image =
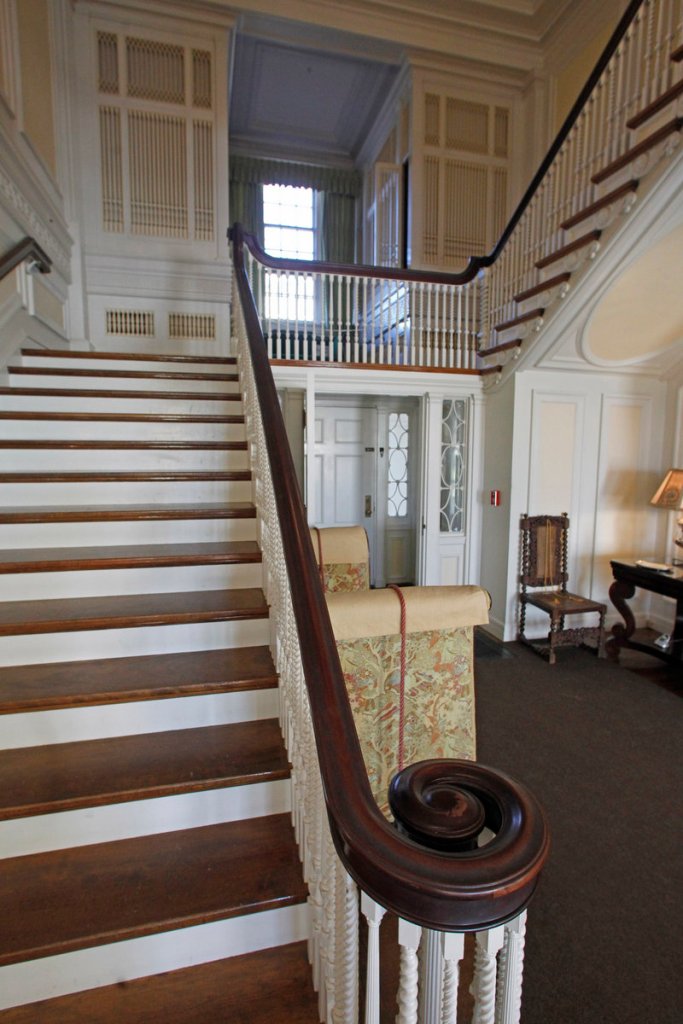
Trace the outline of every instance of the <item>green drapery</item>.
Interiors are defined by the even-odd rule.
[[[238,221],[263,244],[263,211],[262,188],[263,184],[277,184],[311,188],[316,192],[319,252],[319,258],[332,262],[354,262],[356,250],[356,200],[361,191],[361,175],[353,170],[292,163],[283,161],[236,155],[230,159],[230,221]]]

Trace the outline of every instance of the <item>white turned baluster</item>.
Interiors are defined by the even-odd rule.
[[[399,919],[398,928],[398,940],[400,948],[400,968],[398,1002],[398,1009],[396,1024],[417,1024],[418,1018],[419,973],[418,950],[422,931],[421,927],[403,919]]]
[[[322,982],[320,992],[320,1018],[331,1024],[331,1016],[335,1001],[335,974],[336,940],[335,918],[336,904],[336,876],[338,863],[329,829],[323,826],[322,873],[321,894],[323,915],[322,920],[321,948],[323,965]],[[321,805],[321,814],[325,810]]]
[[[457,308],[456,331],[457,346],[456,365],[459,368],[463,366],[463,349],[462,326],[462,295],[463,289],[459,286],[457,296]]]
[[[523,911],[516,919],[505,926],[505,942],[499,958],[499,965],[496,1002],[495,1024],[519,1024],[520,1017],[526,922],[526,911]]]
[[[357,363],[360,361],[359,329],[360,321],[360,303],[359,298],[360,278],[356,277],[353,280],[353,293],[352,316],[351,322],[354,336],[353,355],[353,361]]]
[[[415,317],[417,309],[416,300],[416,284],[411,282],[409,288],[409,306],[406,313],[406,318],[410,326],[410,335],[409,339],[410,355],[409,361],[411,365],[415,365],[417,360],[416,343],[417,334],[416,333],[416,322]]]
[[[359,927],[358,894],[356,885],[343,867],[339,864],[337,874],[336,947],[337,953],[336,958],[335,1003],[332,1018],[334,1024],[357,1024],[358,1017],[359,957],[358,931]]]
[[[371,346],[371,364],[376,362],[377,337],[376,328],[376,322],[378,283],[376,278],[371,279],[371,285],[370,289],[371,293]]]
[[[428,929],[424,929],[420,952],[420,1012],[419,1016],[420,1024],[438,1024],[441,1018],[441,1014],[443,983],[443,966],[441,942],[441,933]]]
[[[441,1024],[457,1024],[458,1010],[458,987],[460,972],[460,964],[464,955],[464,934],[451,932],[442,934],[443,980],[443,989],[441,1013]]]
[[[361,894],[361,910],[366,919],[368,927],[366,981],[365,1024],[379,1024],[380,988],[380,960],[379,927],[386,910],[365,893]]]
[[[502,947],[504,939],[504,929],[502,926],[483,932],[477,933],[476,939],[474,973],[471,991],[475,1001],[475,1005],[472,1024],[494,1024],[495,1020],[497,953]]]

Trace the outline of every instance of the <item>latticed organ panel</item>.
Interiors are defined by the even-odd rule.
[[[491,204],[492,236],[494,241],[500,237],[505,227],[507,220],[508,174],[506,168],[493,168],[492,173],[492,200]]]
[[[117,37],[114,33],[100,32],[97,37],[98,47],[98,87],[100,92],[110,94],[119,94],[118,44]]]
[[[508,108],[451,95],[426,92],[424,96],[423,230],[422,257],[425,265],[459,269],[465,266],[469,258],[489,251],[500,235],[507,219],[510,112]]]
[[[425,124],[424,141],[426,145],[439,146],[441,142],[440,125],[440,96],[432,93],[425,94]]]
[[[130,189],[131,232],[135,234],[180,238],[188,238],[188,207],[186,133],[184,119],[176,117],[132,111],[129,116]]]
[[[124,232],[124,213],[121,120],[121,111],[117,108],[101,106],[100,111],[101,185],[102,197],[102,222],[105,230],[111,232]]]
[[[455,160],[445,160],[445,173],[444,217],[442,229],[444,262],[449,263],[466,261],[471,255],[484,253],[487,243],[487,168]]]
[[[153,40],[127,37],[126,42],[127,74],[127,93],[131,97],[175,104],[183,104],[185,100],[185,52],[184,47],[157,42]]]
[[[214,236],[214,192],[213,127],[210,122],[198,120],[193,123],[194,194],[195,237],[199,240],[211,241]]]
[[[489,106],[482,104],[465,101],[452,97],[447,97],[446,102],[445,148],[458,150],[476,154],[487,154],[489,147]]]
[[[496,107],[494,117],[494,131],[493,152],[494,156],[501,158],[507,158],[509,154],[509,110],[505,108]]]
[[[440,162],[437,157],[426,156],[424,163],[424,230],[423,249],[425,261],[429,263],[438,263],[439,259],[439,178]]]
[[[96,36],[98,89],[108,100],[99,106],[102,213],[103,231],[150,237],[206,242],[216,237],[215,162],[213,107],[213,62],[210,50],[182,46],[151,39],[100,31]]]
[[[212,104],[211,57],[210,51],[200,50],[192,50],[193,83],[193,104],[197,107],[211,110]]]

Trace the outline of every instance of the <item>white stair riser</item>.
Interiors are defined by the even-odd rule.
[[[0,749],[6,750],[54,744],[204,727],[273,718],[278,716],[278,691],[274,688],[159,700],[63,709],[0,716]]]
[[[141,390],[153,392],[193,392],[205,392],[235,394],[239,389],[239,381],[184,380],[140,378],[131,376],[125,377],[81,376],[68,376],[57,373],[35,374],[13,373],[9,372],[9,383],[11,387],[60,388],[116,391],[123,390]]]
[[[88,357],[88,353],[84,352],[80,357],[71,356],[66,357],[41,355],[22,355],[20,359],[14,359],[12,364],[30,367],[44,367],[54,369],[89,369],[96,372],[106,370],[161,373],[200,373],[219,374],[236,372],[236,365],[197,362],[187,363],[172,361],[110,358],[108,359]]]
[[[180,830],[280,813],[288,813],[291,809],[291,792],[289,779],[219,788],[204,791],[40,815],[32,817],[0,822],[0,859]]]
[[[129,595],[240,588],[262,587],[262,567],[260,563],[125,569],[118,569],[0,574],[0,600],[17,601],[32,601],[113,595]]]
[[[248,451],[214,450],[144,449],[138,450],[120,449],[93,450],[81,449],[59,449],[43,448],[35,449],[7,448],[0,451],[0,468],[2,472],[52,472],[58,467],[60,472],[115,472],[119,471],[146,472],[194,472],[204,470],[210,472],[242,471],[249,469]]]
[[[163,480],[159,481],[98,481],[77,483],[67,482],[16,484],[0,483],[0,506],[26,506],[73,505],[160,504],[211,502],[252,502],[252,481],[224,481]]]
[[[117,628],[79,632],[51,633],[0,637],[0,665],[43,664],[66,661],[121,657],[268,644],[270,637],[268,619],[246,620],[221,622],[202,622],[176,625],[141,627],[125,629]]]
[[[156,397],[148,393],[140,398],[128,398],[116,396],[71,396],[66,393],[54,396],[46,395],[26,395],[9,393],[2,396],[2,409],[7,411],[73,412],[118,413],[159,413],[191,415],[243,415],[242,400],[216,400],[208,397],[191,399]],[[132,388],[128,390],[144,391],[144,388]]]
[[[25,440],[57,440],[86,439],[96,441],[137,441],[146,440],[208,442],[238,442],[247,440],[244,424],[221,423],[106,421],[0,419],[0,440],[18,439]],[[232,415],[225,411],[216,415]]]
[[[122,982],[136,978],[307,939],[309,934],[309,913],[307,903],[178,930],[8,966],[0,969],[0,1009],[83,990]]]
[[[0,524],[0,550],[7,549],[35,547],[53,547],[150,544],[216,542],[226,540],[256,540],[257,534],[256,519],[229,519],[165,520],[136,520],[116,522],[55,523]]]

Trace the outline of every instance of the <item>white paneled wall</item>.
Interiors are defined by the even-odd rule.
[[[504,626],[505,639],[515,639],[517,628],[517,581],[519,573],[519,516],[526,512],[533,514],[569,512],[570,520],[568,560],[570,590],[606,601],[611,580],[610,559],[654,558],[660,531],[656,512],[648,504],[657,483],[662,461],[663,426],[655,410],[666,402],[666,383],[652,378],[620,378],[536,371],[518,374],[514,386],[514,425],[507,576],[507,603]],[[644,598],[636,608],[644,619],[655,621],[667,611]],[[486,574],[493,576],[496,569],[485,562],[483,585],[487,585]],[[547,632],[547,617],[538,619],[539,632]],[[616,613],[609,604],[607,617],[616,620]],[[492,616],[500,626],[502,614]],[[496,428],[489,420],[488,430]]]

